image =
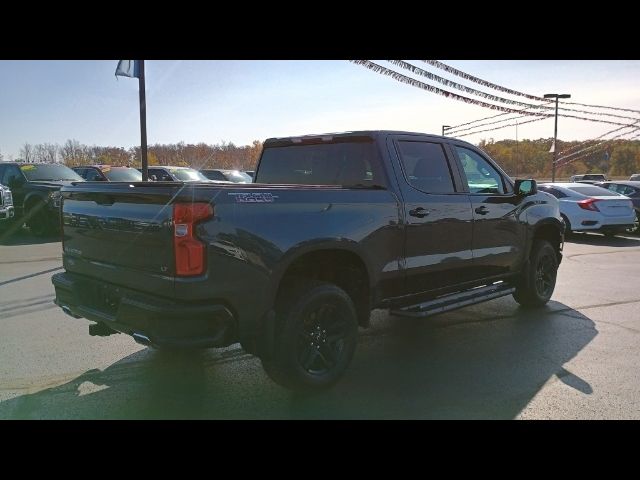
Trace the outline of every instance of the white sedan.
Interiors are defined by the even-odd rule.
[[[592,185],[581,183],[545,183],[538,186],[539,190],[555,196],[559,201],[560,212],[565,222],[567,234],[573,231],[586,231],[599,232],[609,236],[624,232],[628,228],[633,227],[635,220],[635,212],[632,201],[628,197],[606,189]]]

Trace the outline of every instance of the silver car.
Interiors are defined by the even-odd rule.
[[[564,220],[567,234],[573,231],[586,231],[602,233],[607,236],[613,236],[633,227],[635,222],[635,212],[631,198],[613,191],[593,185],[582,183],[546,183],[538,185],[538,190],[548,193],[558,198],[561,216]]]

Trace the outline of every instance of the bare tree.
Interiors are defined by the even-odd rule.
[[[38,144],[33,147],[33,157],[35,162],[44,163],[51,163],[56,162],[57,158],[57,154],[58,146],[53,144],[44,143],[42,144]]]
[[[237,146],[231,142],[223,142],[213,145],[202,142],[195,144],[186,144],[182,142],[175,144],[157,144],[149,146],[149,165],[165,165],[188,166],[198,169],[205,168],[254,169],[262,150],[262,143],[256,139],[251,145]],[[140,165],[140,147],[132,147],[128,149],[120,147],[87,146],[73,139],[69,139],[62,146],[46,143],[34,145],[25,143],[21,150],[24,161],[31,162],[54,162],[58,160],[69,166],[77,166],[91,164],[130,165]]]
[[[45,143],[43,146],[44,158],[45,162],[52,163],[56,163],[58,160],[58,152],[59,148],[58,144],[54,144]]]
[[[29,163],[33,163],[34,161],[34,149],[32,145],[26,142],[20,150],[20,154],[22,158],[23,161]]]
[[[76,140],[68,139],[59,151],[62,162],[69,166],[76,166],[85,165],[89,163],[88,147],[81,144]]]

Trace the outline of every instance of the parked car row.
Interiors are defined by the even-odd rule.
[[[575,175],[571,177],[569,181],[576,183],[588,183],[592,184],[598,182],[606,181],[609,179],[603,174],[585,174],[583,175]]]
[[[153,181],[171,181],[194,182],[200,181],[203,182],[226,183],[252,183],[253,179],[250,175],[245,172],[237,170],[215,169],[207,169],[197,170],[189,167],[171,166],[154,166],[148,168],[149,179]]]
[[[575,175],[571,176],[569,182],[583,182],[588,183],[608,181],[608,179],[605,174],[583,174],[581,175]],[[629,181],[640,181],[640,174],[634,174],[630,176]]]
[[[216,183],[252,183],[254,171],[246,172],[237,170],[221,169],[205,169],[197,170],[189,167],[179,166],[152,166],[148,168],[149,181],[160,181],[203,182],[212,181]],[[93,165],[72,168],[86,181],[124,181],[129,182],[142,181],[142,169],[123,166]]]

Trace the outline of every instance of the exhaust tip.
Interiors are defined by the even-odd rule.
[[[66,305],[62,305],[61,308],[65,314],[77,319],[77,318],[81,318],[80,316],[73,314],[69,306]]]

